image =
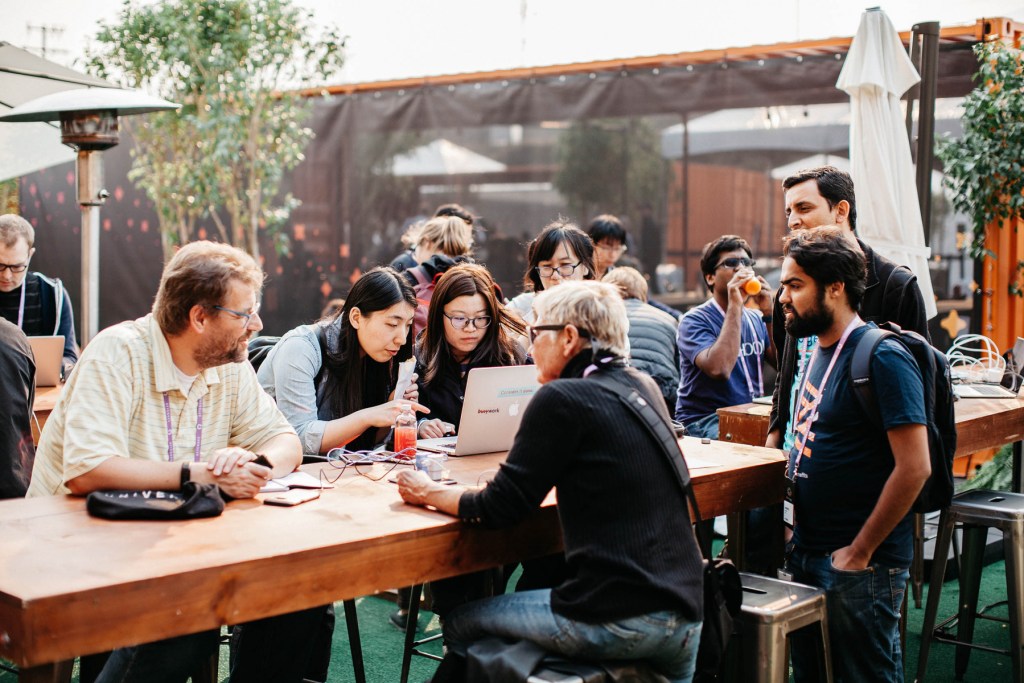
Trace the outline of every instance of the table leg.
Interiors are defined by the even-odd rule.
[[[70,683],[72,676],[73,660],[66,660],[64,661],[20,669],[18,680],[22,683]]]
[[[747,518],[745,511],[735,513],[731,513],[727,515],[729,558],[739,571],[746,571],[747,567],[746,556]]]
[[[1024,441],[1015,441],[1012,446],[1012,485],[1011,483],[1012,492],[1019,493],[1024,493],[1024,486],[1022,486],[1022,480],[1024,480],[1024,472],[1022,472],[1022,449],[1024,449]]]

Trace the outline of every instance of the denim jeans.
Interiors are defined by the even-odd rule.
[[[821,588],[826,591],[829,633],[834,679],[838,683],[880,682],[900,683],[904,681],[903,663],[898,626],[901,608],[908,578],[908,569],[873,563],[863,570],[848,571],[835,569],[829,555],[810,553],[797,548],[790,557],[789,566],[797,582]],[[792,656],[795,682],[813,680],[815,656],[813,642],[797,633],[792,638]]]
[[[110,656],[96,680],[99,683],[183,683],[215,652],[219,642],[219,629],[115,650]]]
[[[453,610],[444,624],[444,637],[450,649],[463,657],[472,642],[488,636],[528,640],[547,650],[567,657],[588,660],[644,660],[673,682],[686,683],[692,680],[702,623],[685,621],[676,612],[664,611],[602,624],[591,624],[571,620],[551,612],[551,590],[535,590],[497,596],[463,605]]]
[[[716,412],[702,418],[685,423],[686,430],[688,435],[699,438],[719,439],[719,418]]]

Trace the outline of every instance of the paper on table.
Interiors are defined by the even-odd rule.
[[[319,479],[303,471],[296,471],[277,479],[273,479],[260,489],[260,493],[281,492],[286,491],[292,488],[314,489],[323,488],[333,488],[331,485],[321,483]]]
[[[402,399],[407,389],[411,382],[411,377],[415,368],[415,358],[412,358],[399,364],[398,376],[394,395],[395,399]]]
[[[683,456],[689,470],[717,467],[720,466],[720,463],[687,455]]]

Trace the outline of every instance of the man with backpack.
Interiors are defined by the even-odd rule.
[[[931,472],[927,421],[922,374],[914,357],[900,338],[885,337],[874,348],[869,365],[878,412],[871,415],[855,392],[850,367],[858,342],[876,325],[864,322],[857,313],[865,296],[867,260],[852,235],[839,227],[795,231],[785,240],[780,299],[787,333],[796,339],[816,335],[818,340],[796,392],[794,419],[795,444],[789,454],[783,519],[793,530],[793,546],[784,570],[796,581],[826,590],[833,671],[837,681],[904,681],[898,624],[912,556],[912,506]],[[815,644],[794,636],[792,647],[795,678],[798,683],[814,675]]]
[[[849,174],[830,166],[803,170],[783,180],[787,223],[790,231],[835,225],[856,236],[856,201],[853,181]],[[867,267],[865,290],[859,313],[863,320],[880,325],[885,322],[895,323],[905,330],[915,331],[927,340],[929,336],[923,299],[914,274],[906,266],[900,266],[880,255],[858,238],[857,242],[865,256]],[[793,397],[807,362],[816,345],[813,337],[798,340],[787,334],[783,326],[777,323],[771,330],[779,355],[779,374],[774,395],[767,447],[789,450],[793,444]],[[781,306],[776,297],[774,319],[781,320]]]

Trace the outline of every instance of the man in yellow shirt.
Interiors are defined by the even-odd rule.
[[[200,241],[182,248],[165,267],[151,314],[104,330],[87,346],[43,430],[27,496],[86,493],[107,489],[179,489],[185,482],[212,483],[233,498],[252,498],[269,479],[293,471],[301,462],[301,443],[270,397],[262,391],[247,360],[247,339],[263,327],[258,314],[263,273],[252,257],[233,247]],[[208,632],[115,651],[98,680],[139,681],[149,680],[184,681],[196,664],[216,647],[217,632]],[[264,456],[270,467],[254,463],[258,454]]]

